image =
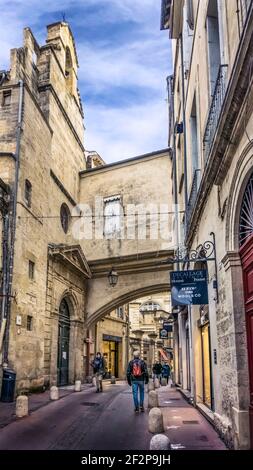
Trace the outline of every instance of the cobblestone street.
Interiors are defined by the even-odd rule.
[[[124,382],[117,382],[116,386],[106,383],[104,394],[96,394],[94,387],[88,386],[79,393],[71,393],[71,389],[65,392],[59,401],[49,403],[46,398],[36,396],[37,407],[42,406],[32,411],[28,417],[17,420],[5,425],[1,419],[4,415],[4,407],[9,405],[1,404],[0,420],[2,427],[0,434],[0,449],[13,450],[44,450],[48,449],[61,450],[148,450],[150,441],[152,437],[148,430],[148,417],[147,402],[145,414],[134,415],[131,390]],[[189,405],[175,388],[161,387],[159,391],[159,404],[164,416],[164,423],[166,434],[170,439],[174,449],[225,450],[225,446],[212,427],[196,409]],[[29,401],[34,402],[34,395]]]

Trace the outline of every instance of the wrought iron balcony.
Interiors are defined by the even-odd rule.
[[[205,163],[208,159],[213,142],[221,112],[222,107],[226,91],[227,83],[227,65],[220,65],[219,71],[212,99],[209,113],[203,140],[204,146],[203,145]]]
[[[191,189],[188,201],[187,210],[187,231],[188,231],[190,219],[195,206],[196,201],[198,193],[198,191],[200,183],[201,173],[201,169],[196,169],[194,172]]]

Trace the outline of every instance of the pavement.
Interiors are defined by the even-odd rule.
[[[145,399],[146,412],[135,415],[134,410],[131,389],[122,381],[115,384],[105,383],[103,393],[95,393],[95,388],[85,384],[81,392],[75,392],[69,387],[60,390],[61,400],[50,402],[48,393],[29,396],[29,416],[17,420],[13,414],[15,405],[0,403],[0,450],[7,450],[102,450],[148,450],[152,435],[148,430],[147,393]],[[190,450],[196,449],[221,450],[227,449],[211,425],[200,412],[189,404],[175,388],[167,387],[162,387],[158,390],[159,398],[159,404],[164,417],[165,431],[175,450],[185,449]]]

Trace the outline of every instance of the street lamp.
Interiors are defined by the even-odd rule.
[[[112,267],[112,268],[109,274],[108,273],[108,277],[109,283],[111,287],[115,287],[118,281],[118,274],[115,268]]]

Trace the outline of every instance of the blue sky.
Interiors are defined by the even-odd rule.
[[[160,0],[12,0],[8,2],[0,0],[0,69],[9,68],[9,49],[22,46],[22,29],[29,25],[41,46],[46,41],[46,25],[62,19],[62,13],[70,24],[75,38],[79,62],[79,85],[85,112],[85,149],[96,150],[108,163],[167,147],[167,129],[166,76],[171,73],[171,54],[168,33],[160,30]]]

